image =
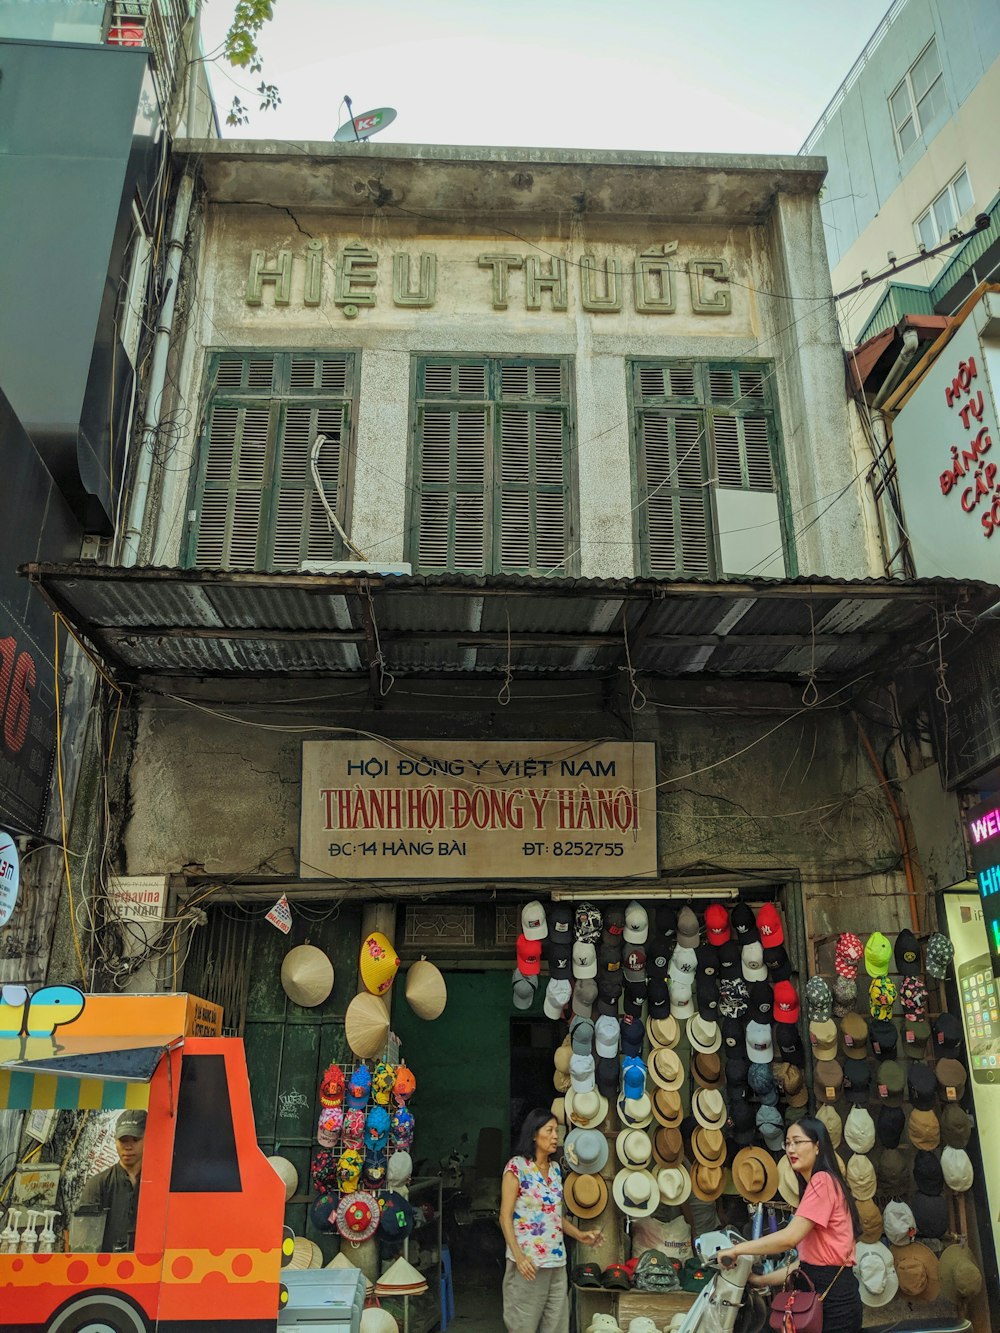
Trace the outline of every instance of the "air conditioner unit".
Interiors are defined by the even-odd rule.
[[[412,565],[408,562],[393,563],[389,562],[369,562],[357,560],[346,560],[344,561],[305,561],[300,566],[300,572],[333,575],[353,574],[387,576],[406,576],[412,574]]]

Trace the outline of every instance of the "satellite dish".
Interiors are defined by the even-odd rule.
[[[354,142],[363,141],[385,128],[396,118],[396,109],[384,107],[366,112],[353,118],[341,126],[334,135],[334,142]]]

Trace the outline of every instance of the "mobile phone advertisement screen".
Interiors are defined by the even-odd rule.
[[[1000,1129],[1000,983],[994,975],[987,935],[984,907],[975,882],[970,880],[967,891],[947,892],[944,896],[947,930],[955,950],[954,963],[975,1119],[981,1142],[984,1182],[988,1197],[993,1243],[1000,1251],[1000,1153],[988,1149]]]

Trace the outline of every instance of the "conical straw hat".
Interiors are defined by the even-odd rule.
[[[314,1269],[323,1267],[323,1254],[321,1249],[316,1242],[310,1240],[313,1252],[312,1257],[312,1261],[309,1266]]]
[[[398,1333],[399,1326],[397,1322],[387,1310],[375,1307],[363,1311],[360,1324],[360,1333]]]
[[[420,1018],[426,1020],[436,1020],[445,1008],[447,1001],[447,988],[443,975],[436,966],[422,956],[419,961],[412,964],[407,973],[405,991],[406,998],[413,1012]]]
[[[389,1016],[386,1006],[379,997],[363,992],[355,996],[348,1006],[345,1017],[345,1033],[348,1044],[353,1053],[362,1059],[375,1059],[383,1053],[389,1029]]]
[[[367,1276],[361,1269],[347,1258],[342,1250],[325,1266],[328,1268],[337,1269],[341,1268],[356,1269],[362,1272],[365,1281],[366,1297],[370,1296],[374,1290],[374,1286]]]
[[[311,1267],[313,1258],[312,1243],[308,1238],[301,1236],[295,1236],[293,1254],[286,1267],[290,1269],[303,1270]]]
[[[294,1003],[304,1007],[314,1007],[324,1002],[332,991],[334,980],[334,966],[323,951],[313,945],[302,945],[294,948],[285,955],[281,969],[281,983],[287,995]]]
[[[427,1290],[427,1283],[423,1276],[405,1259],[400,1256],[378,1280],[375,1286],[376,1294],[390,1294],[394,1292],[404,1291],[408,1294],[417,1294]]]
[[[284,1183],[286,1203],[298,1190],[298,1173],[292,1162],[284,1156],[274,1155],[269,1156],[267,1160]]]

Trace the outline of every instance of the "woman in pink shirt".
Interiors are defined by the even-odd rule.
[[[786,1156],[800,1183],[800,1202],[793,1218],[784,1228],[755,1240],[740,1243],[718,1254],[722,1266],[729,1266],[740,1255],[776,1255],[795,1248],[799,1256],[798,1265],[788,1265],[768,1275],[750,1275],[751,1286],[780,1287],[794,1266],[811,1279],[819,1295],[823,1297],[823,1333],[861,1333],[863,1309],[854,1270],[856,1237],[862,1233],[857,1212],[841,1174],[827,1130],[822,1123],[809,1117],[789,1125],[785,1141]]]

